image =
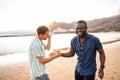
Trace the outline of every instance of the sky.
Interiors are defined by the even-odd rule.
[[[37,27],[41,25],[50,25],[53,21],[62,22],[66,22],[68,23],[82,19],[85,20],[90,20],[99,18],[108,17],[114,15],[119,14],[120,12],[120,0],[0,0],[0,31],[6,31],[23,30],[36,30]],[[118,12],[119,10],[119,13]]]

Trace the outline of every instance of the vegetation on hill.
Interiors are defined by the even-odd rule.
[[[88,24],[88,28],[89,26],[88,31],[91,32],[107,32],[116,31],[120,31],[120,15],[118,15],[114,16],[105,18],[98,19],[87,21],[86,21]],[[51,30],[51,32],[56,33],[66,33],[75,32],[75,26],[74,28],[76,21],[74,21],[70,23],[60,22],[54,22],[49,25],[49,27]]]

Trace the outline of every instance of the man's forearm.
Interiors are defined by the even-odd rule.
[[[46,49],[49,50],[50,50],[51,42],[51,37],[49,37],[47,43]]]
[[[67,52],[65,53],[61,53],[61,56],[64,57],[73,57],[75,55],[70,53],[71,52]]]
[[[102,53],[100,55],[100,68],[104,68],[105,66],[105,55],[106,54]]]

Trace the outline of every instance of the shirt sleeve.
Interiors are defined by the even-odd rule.
[[[103,48],[102,47],[102,45],[99,39],[97,37],[95,40],[95,44],[96,50]]]
[[[70,46],[73,50],[73,40],[71,40],[70,45]]]
[[[72,50],[73,49],[75,52],[75,45],[74,41],[75,43],[74,39],[72,39],[70,45]]]
[[[45,56],[43,54],[45,45],[39,44],[41,43],[33,42],[30,48],[29,52],[36,57],[41,56]]]

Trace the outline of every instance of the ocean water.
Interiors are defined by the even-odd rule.
[[[0,55],[13,54],[24,53],[28,53],[29,46],[31,42],[35,36],[22,36],[20,37],[0,37]],[[54,34],[56,35],[52,35],[51,40],[51,48],[50,52],[51,51],[54,49],[69,47],[70,47],[70,43],[71,39],[77,34]],[[120,34],[116,34],[102,33],[91,33],[94,35],[98,37],[101,41],[101,42],[106,41],[113,40],[119,38],[120,40]],[[45,43],[47,42],[45,41],[44,41]]]
[[[12,54],[16,53],[14,54],[19,53],[28,53],[28,50],[31,42],[35,36],[23,36],[21,37],[0,37],[0,55]],[[69,46],[71,38],[76,34],[55,34],[57,35],[52,35],[51,40],[52,38],[51,43],[51,50],[64,47],[69,47],[70,45]],[[45,43],[46,45],[46,41],[44,41]]]

